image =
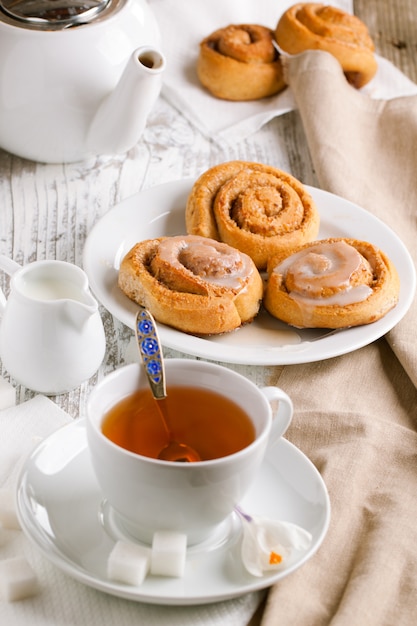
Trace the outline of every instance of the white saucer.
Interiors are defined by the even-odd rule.
[[[118,521],[117,516],[103,499],[95,479],[88,452],[84,419],[79,419],[57,431],[41,443],[26,461],[19,479],[17,492],[18,514],[22,529],[51,562],[72,577],[92,587],[116,596],[147,603],[174,605],[188,605],[221,601],[270,586],[298,568],[316,552],[327,531],[330,518],[330,503],[325,485],[315,466],[293,445],[283,438],[271,447],[250,491],[240,505],[246,512],[298,524],[310,532],[313,538],[310,549],[283,571],[270,573],[262,578],[256,578],[247,573],[238,557],[241,532],[240,521],[234,513],[227,519],[210,539],[188,550],[184,577],[178,579],[148,576],[141,586],[135,587],[116,583],[106,578],[107,557],[118,539],[131,539]]]

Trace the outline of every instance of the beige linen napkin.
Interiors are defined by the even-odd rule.
[[[263,616],[262,626],[289,625],[328,626],[411,626],[417,623],[417,335],[417,310],[415,302],[406,317],[387,337],[355,352],[323,362],[285,367],[278,383],[294,400],[295,418],[286,436],[311,458],[322,474],[328,487],[332,506],[332,518],[328,534],[317,554],[302,568],[271,589]],[[416,262],[417,246],[417,97],[412,96],[384,102],[372,100],[348,86],[337,62],[326,52],[310,52],[291,59],[288,65],[288,78],[299,110],[319,182],[322,187],[359,204],[383,220],[400,236]]]
[[[24,557],[32,567],[40,584],[40,591],[37,595],[17,602],[9,603],[0,598],[0,625],[5,626],[104,626],[115,624],[119,626],[225,626],[243,626],[248,623],[264,592],[254,592],[233,600],[200,606],[161,606],[144,604],[115,597],[95,590],[76,581],[49,562],[20,530],[4,529],[0,525],[0,560],[16,557]],[[57,429],[69,423],[72,419],[50,399],[40,395],[20,405],[0,411],[0,489],[13,490],[26,456],[46,437]]]
[[[417,267],[417,230],[416,226],[417,204],[417,96],[410,96],[388,100],[372,100],[348,85],[336,60],[330,54],[313,51],[290,60],[288,65],[289,79],[301,116],[320,186],[360,205],[378,217],[394,230],[406,246]],[[389,343],[417,387],[417,300],[415,300],[410,313],[388,336]]]

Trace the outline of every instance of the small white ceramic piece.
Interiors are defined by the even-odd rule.
[[[152,545],[151,562],[150,571],[152,575],[174,577],[181,578],[184,574],[186,560],[187,538],[186,534],[170,531],[157,531],[154,535]]]
[[[49,162],[79,161],[98,154],[112,154],[127,151],[137,143],[145,126],[147,117],[160,92],[162,72],[165,68],[165,60],[159,49],[160,36],[158,26],[146,0],[100,0],[84,3],[80,0],[64,1],[54,0],[52,8],[50,2],[32,2],[3,0],[0,9],[0,93],[8,95],[0,100],[0,147],[30,160]]]
[[[37,261],[22,267],[8,258],[0,256],[0,268],[12,275],[10,283],[10,294],[7,300],[0,290],[0,355],[4,367],[19,383],[37,392],[53,395],[69,391],[91,377],[99,368],[105,353],[105,334],[97,302],[90,292],[86,275],[82,269],[70,263],[54,260]]]
[[[5,601],[10,602],[21,600],[34,595],[38,592],[38,581],[36,575],[31,567],[24,557],[18,556],[0,561],[0,592]]]
[[[0,526],[4,528],[13,529],[20,529],[20,524],[17,516],[14,493],[6,488],[2,488],[0,491]]]
[[[293,409],[291,399],[280,388],[271,388],[265,393],[247,378],[229,369],[213,363],[184,359],[166,359],[165,364],[166,377],[171,386],[186,384],[190,387],[202,387],[224,396],[240,405],[253,422],[255,430],[255,440],[247,447],[231,455],[207,461],[180,463],[155,459],[132,453],[117,445],[103,434],[101,426],[105,414],[120,400],[141,388],[148,388],[148,379],[143,367],[136,363],[118,369],[106,377],[95,386],[87,402],[87,437],[93,467],[104,496],[122,521],[124,528],[136,539],[151,544],[154,533],[160,531],[172,531],[187,534],[188,546],[203,541],[229,516],[248,490],[263,459],[270,438],[273,443],[285,432],[292,418]],[[271,406],[278,401],[279,405],[274,417]]]
[[[107,566],[107,571],[109,579],[131,585],[138,586],[142,584],[146,577],[150,568],[151,552],[150,548],[131,542],[119,540],[114,546],[109,556]]]
[[[8,408],[16,404],[16,392],[15,387],[8,382],[4,378],[0,377],[0,410]]]

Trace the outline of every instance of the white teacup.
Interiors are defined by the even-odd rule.
[[[94,470],[104,497],[117,514],[122,525],[135,538],[150,544],[155,531],[167,530],[185,533],[189,545],[203,541],[229,516],[248,490],[263,459],[267,446],[283,435],[291,421],[293,413],[292,402],[286,393],[277,387],[259,388],[247,378],[231,370],[213,363],[187,359],[167,359],[165,363],[167,386],[180,385],[205,388],[229,398],[242,407],[253,423],[255,430],[255,440],[238,452],[212,460],[189,463],[168,462],[139,455],[120,447],[102,433],[102,424],[105,414],[122,399],[149,384],[144,371],[138,363],[124,366],[104,378],[92,391],[87,404],[87,438]],[[271,405],[277,401],[278,408],[274,417]]]

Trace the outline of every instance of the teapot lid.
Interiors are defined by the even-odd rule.
[[[111,4],[112,0],[0,0],[0,9],[7,16],[18,22],[16,25],[43,30],[57,30],[83,24],[89,23],[99,16]]]

